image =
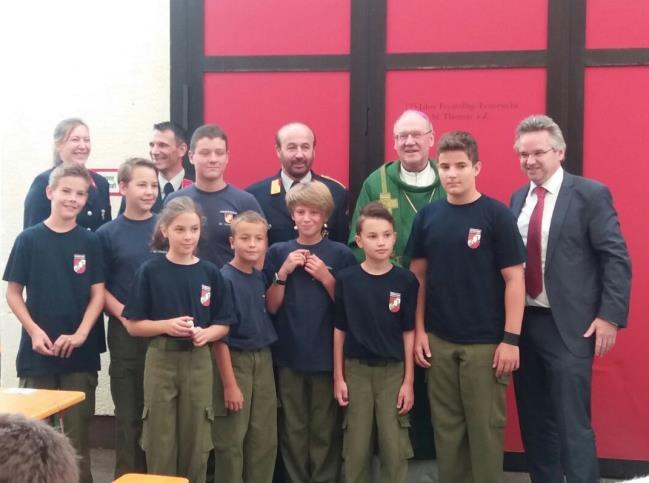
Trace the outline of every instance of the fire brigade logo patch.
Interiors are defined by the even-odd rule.
[[[223,211],[224,220],[226,224],[230,225],[236,215],[236,213],[228,211],[224,212]]]
[[[211,287],[206,285],[201,285],[201,290],[200,301],[202,305],[206,307],[210,305],[211,295]]]
[[[468,247],[472,249],[476,249],[480,246],[481,236],[481,229],[474,228],[470,228],[468,234],[467,243]]]
[[[74,254],[73,263],[73,268],[74,272],[78,274],[82,274],[85,273],[86,269],[86,258],[85,254]]]
[[[396,292],[390,292],[389,297],[389,308],[390,312],[395,313],[399,312],[400,308],[401,300],[401,294]]]

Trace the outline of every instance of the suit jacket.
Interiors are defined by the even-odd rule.
[[[594,354],[594,336],[587,339],[582,336],[597,316],[624,328],[627,323],[631,277],[631,266],[626,245],[621,233],[618,219],[609,189],[601,183],[565,172],[551,220],[546,253],[544,281],[554,320],[560,335],[569,350],[576,355],[585,357]],[[510,205],[516,217],[520,215],[529,188],[528,184],[512,194]]]
[[[246,190],[255,196],[263,211],[268,222],[271,226],[268,233],[269,241],[269,246],[276,242],[290,240],[297,237],[297,232],[294,228],[294,223],[288,211],[285,200],[286,193],[279,173],[275,176],[267,178],[250,186]],[[330,239],[346,244],[348,232],[347,205],[347,191],[341,183],[328,177],[318,175],[312,172],[312,179],[324,183],[329,189],[332,195],[334,203],[334,210],[326,224]]]

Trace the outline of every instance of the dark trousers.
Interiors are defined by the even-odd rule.
[[[550,310],[526,308],[520,343],[520,369],[514,373],[515,389],[522,437],[529,471],[533,483],[547,483],[564,482],[564,473],[567,483],[597,483],[599,476],[594,434],[591,424],[591,385],[593,356],[577,357],[568,350],[560,336]]]
[[[342,422],[341,411],[333,396],[333,378],[331,372],[305,372],[283,367],[277,371],[278,383],[278,394],[281,406],[278,428],[279,436],[279,443],[287,477],[284,483],[335,483],[339,478],[341,468],[342,434]]]
[[[115,479],[127,473],[146,473],[145,453],[140,446],[140,441],[142,430],[144,362],[149,339],[130,336],[120,321],[113,317],[109,317],[107,339],[111,358],[109,368],[111,394],[115,407],[115,429],[116,435],[115,442],[116,456]]]

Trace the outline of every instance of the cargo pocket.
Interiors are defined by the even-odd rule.
[[[506,425],[506,391],[510,376],[508,375],[502,375],[498,377],[494,376],[496,383],[492,389],[491,412],[491,427],[502,428]]]
[[[148,446],[149,448],[150,435],[149,423],[148,419],[149,415],[149,406],[144,406],[142,415],[141,420],[142,418],[142,433],[140,439],[140,446],[146,453]]]
[[[400,442],[401,454],[404,459],[408,459],[413,458],[414,454],[410,439],[409,431],[411,426],[409,414],[399,415],[397,416],[400,429],[400,436],[399,434]]]
[[[203,432],[204,436],[203,441],[203,451],[208,452],[214,449],[213,436],[213,430],[215,415],[214,408],[210,406],[205,408],[205,414],[206,418],[205,425],[205,429]]]

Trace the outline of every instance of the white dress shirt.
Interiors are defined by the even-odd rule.
[[[286,193],[292,186],[295,181],[297,181],[300,183],[309,183],[312,178],[312,174],[310,170],[303,178],[299,180],[295,180],[286,174],[282,168],[281,172],[281,176],[282,184]]]
[[[159,187],[160,193],[164,193],[164,187],[168,182],[172,184],[174,191],[178,191],[181,187],[185,175],[185,171],[183,167],[183,169],[171,179],[169,180],[165,179],[161,173],[158,173],[158,177]]]
[[[561,167],[548,179],[541,186],[547,190],[544,201],[543,215],[541,226],[541,260],[543,288],[541,292],[535,299],[526,294],[526,304],[529,305],[549,308],[550,306],[545,286],[545,267],[548,238],[552,216],[564,176],[564,171]],[[537,201],[537,197],[534,191],[536,185],[530,181],[530,186],[520,214],[517,221],[518,228],[525,244],[527,245],[527,237],[529,224],[532,213]]]
[[[400,170],[400,179],[409,186],[422,187],[431,186],[435,182],[436,178],[435,172],[432,168],[429,162],[427,162],[426,167],[422,170],[418,172],[411,172],[406,170],[401,163]]]

